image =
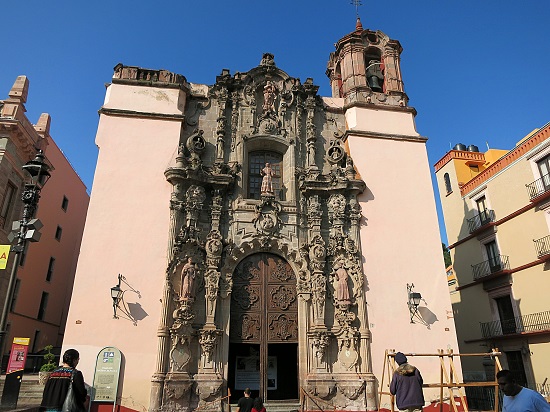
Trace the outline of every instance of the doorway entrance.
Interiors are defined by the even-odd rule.
[[[233,275],[230,321],[230,338],[228,364],[228,385],[232,393],[232,402],[237,400],[242,396],[244,389],[251,388],[253,397],[260,396],[266,401],[298,399],[298,309],[296,287],[296,276],[287,262],[276,254],[260,253],[249,256],[238,265]]]

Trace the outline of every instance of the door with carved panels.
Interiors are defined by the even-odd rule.
[[[297,397],[297,368],[287,368],[289,358],[295,358],[297,366],[298,319],[298,305],[295,274],[287,262],[276,254],[260,253],[249,256],[238,265],[233,275],[233,284],[231,301],[229,381],[239,394],[246,386],[258,391],[258,395],[267,400],[292,398]]]

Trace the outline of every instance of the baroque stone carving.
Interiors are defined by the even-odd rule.
[[[317,360],[321,363],[324,359],[326,354],[327,349],[329,346],[332,335],[330,332],[322,331],[318,331],[313,333],[312,339],[313,341],[313,345],[315,349],[315,356]]]
[[[205,358],[206,362],[210,363],[212,360],[212,356],[217,345],[220,337],[223,331],[217,330],[201,330],[199,334],[199,344],[201,348],[201,352]]]
[[[281,223],[279,215],[282,209],[280,203],[271,196],[264,196],[261,197],[260,203],[255,206],[255,216],[253,220],[254,226],[258,234],[265,235],[273,235],[280,230]]]

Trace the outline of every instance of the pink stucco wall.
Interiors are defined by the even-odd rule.
[[[169,204],[171,189],[163,174],[164,170],[173,163],[178,145],[181,121],[140,117],[124,117],[101,114],[96,141],[100,149],[86,227],[84,233],[82,251],[77,270],[77,278],[70,310],[64,348],[75,347],[81,354],[80,366],[86,381],[92,383],[96,356],[103,347],[116,344],[125,356],[123,405],[136,410],[147,410],[150,387],[150,377],[154,371],[157,336],[161,306],[160,300],[165,274],[169,221]],[[116,284],[119,273],[126,277],[128,283],[141,293],[141,300],[135,293],[127,292],[124,296],[126,301],[140,306],[144,316],[135,326],[128,319],[113,319],[112,301],[109,289]],[[127,101],[133,97],[131,91],[129,95],[112,95],[127,93],[123,87],[110,93],[104,107],[116,107],[113,101]],[[178,90],[164,89],[163,93],[175,104],[180,100]],[[155,100],[155,93],[150,93],[150,98]]]
[[[361,239],[366,281],[366,295],[370,328],[372,335],[372,349],[373,371],[379,380],[382,375],[384,352],[387,348],[408,353],[437,353],[437,349],[451,349],[458,352],[440,240],[435,204],[425,143],[418,141],[350,136],[348,141],[352,157],[356,160],[355,166],[368,187],[360,197],[363,217],[361,232]],[[428,321],[429,327],[418,322],[411,325],[408,306],[407,283],[414,283],[416,291],[421,293],[424,300],[419,307],[424,319]],[[440,382],[439,358],[410,358],[411,363],[419,365],[426,382]]]
[[[6,345],[8,349],[14,337],[31,337],[31,349],[38,351],[48,345],[61,346],[64,329],[86,215],[89,199],[85,186],[68,161],[51,137],[47,136],[48,145],[45,154],[52,166],[51,177],[42,191],[36,217],[45,225],[40,231],[42,235],[39,242],[28,244],[27,255],[24,264],[19,270],[17,276],[21,281],[14,310],[9,316],[10,329]],[[43,292],[49,293],[49,297],[42,321],[36,320]],[[51,256],[55,258],[55,265],[50,281],[45,280]],[[62,229],[61,240],[54,239],[58,224]],[[64,196],[68,199],[68,206],[66,211],[61,208]],[[39,331],[36,343],[33,339],[37,330]]]

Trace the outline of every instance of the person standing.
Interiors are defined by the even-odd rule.
[[[48,412],[56,412],[61,411],[71,384],[73,389],[76,404],[80,411],[85,411],[86,409],[84,405],[87,399],[87,390],[85,386],[82,373],[75,368],[79,362],[79,354],[77,350],[73,349],[67,349],[63,356],[63,362],[61,366],[53,371],[45,385],[41,406],[41,410]]]
[[[500,370],[496,376],[499,387],[505,395],[503,399],[503,412],[550,412],[550,406],[543,396],[539,393],[533,390],[523,387],[517,383],[515,378],[510,370]]]
[[[407,362],[407,358],[401,351],[395,354],[395,360],[399,366],[395,371],[390,386],[390,393],[396,396],[396,403],[399,410],[410,412],[421,411],[425,403],[422,389],[423,379],[418,369]]]
[[[264,406],[263,401],[261,397],[257,397],[254,401],[253,406],[251,411],[254,412],[266,412],[266,408]]]
[[[238,402],[238,406],[236,412],[251,412],[252,408],[254,405],[254,401],[251,397],[251,390],[247,387],[244,391],[244,396],[240,398]]]

